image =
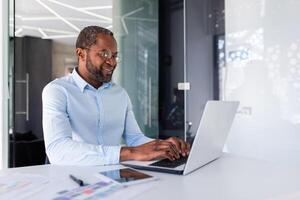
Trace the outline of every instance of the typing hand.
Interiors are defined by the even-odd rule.
[[[185,142],[181,139],[176,137],[171,137],[166,140],[167,141],[168,141],[175,145],[177,151],[183,156],[184,156],[184,157],[189,155],[190,149],[190,144],[189,144]]]
[[[185,155],[183,156],[188,155],[189,151],[189,144],[188,144],[177,138],[173,137],[166,140],[155,140],[145,144],[135,147],[122,147],[121,150],[120,160],[123,161],[128,160],[132,160],[147,161],[157,159],[166,158],[170,160],[175,160],[180,158],[180,154]]]

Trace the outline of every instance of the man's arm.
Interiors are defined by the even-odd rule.
[[[44,89],[42,94],[43,102],[43,126],[45,143],[46,151],[50,161],[52,164],[71,165],[100,165],[115,164],[119,163],[120,153],[120,146],[108,146],[88,144],[86,143],[74,141],[72,138],[72,131],[67,110],[67,94],[65,90],[62,86],[55,84],[48,84]]]
[[[124,130],[123,137],[124,138],[127,145],[130,146],[138,146],[154,140],[150,138],[145,136],[140,129],[136,120],[134,113],[132,109],[132,104],[130,99],[125,90],[125,97],[127,102],[127,106],[126,113]]]
[[[171,160],[179,159],[181,153],[182,156],[187,156],[190,149],[190,145],[186,143],[182,140],[176,137],[172,137],[166,140],[154,140],[147,137],[141,132],[133,113],[132,106],[129,96],[126,94],[128,105],[126,116],[124,135],[124,140],[125,138],[126,144],[130,147],[122,147],[120,154],[120,161],[131,160],[137,160],[144,161],[156,159],[161,158],[167,158]]]

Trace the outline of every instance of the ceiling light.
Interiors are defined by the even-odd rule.
[[[112,9],[112,8],[111,4],[110,6],[100,6],[88,7],[84,7],[80,9],[87,10],[95,10],[108,9]]]
[[[45,33],[41,28],[38,28],[38,30],[41,34],[43,38],[48,37]]]
[[[45,32],[49,32],[62,34],[66,34],[70,35],[71,34],[75,34],[74,32],[66,31],[55,29],[48,29],[39,27],[29,26],[22,26],[18,27],[18,26],[15,28],[19,28],[26,29],[39,31],[39,28],[43,30]]]
[[[145,7],[141,7],[125,14],[121,17],[121,22],[123,26],[124,30],[126,33],[127,35],[129,32],[127,26],[125,22],[125,18],[138,12],[143,10],[144,8]]]
[[[18,16],[22,19],[20,20],[27,21],[40,21],[57,20],[61,20],[58,17],[54,16],[48,16],[32,17],[24,17]],[[106,20],[92,19],[78,18],[68,17],[64,17],[66,20],[71,21],[89,22],[102,23],[110,23],[108,24],[112,23]]]
[[[15,31],[15,35],[18,36],[20,35],[23,30],[23,28],[19,28],[19,29]]]
[[[104,20],[112,21],[112,19],[108,17],[101,15],[96,14],[83,9],[74,7],[70,5],[59,2],[55,0],[47,0],[50,2],[66,7],[70,9],[72,9],[86,14],[97,17],[101,19],[106,19]]]
[[[42,38],[44,39],[54,39],[69,38],[75,38],[79,35],[78,34],[75,34],[71,35],[56,35],[45,37]]]
[[[36,2],[38,2],[40,4],[49,11],[53,14],[59,18],[64,22],[70,26],[72,28],[78,32],[81,30],[73,24],[71,23],[67,20],[61,16],[45,4],[39,0],[36,0]]]

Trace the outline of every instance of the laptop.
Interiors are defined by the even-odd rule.
[[[222,154],[223,147],[225,143],[232,124],[239,104],[239,102],[227,101],[208,101],[205,106],[205,108],[195,136],[193,144],[191,148],[190,153],[188,157],[183,157],[178,160],[172,161],[166,159],[150,161],[125,161],[120,163],[126,166],[138,169],[177,174],[185,175],[190,173],[203,166],[219,158]]]

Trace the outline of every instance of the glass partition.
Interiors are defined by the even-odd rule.
[[[185,125],[184,112],[184,90],[180,87],[184,82],[184,25],[184,1],[164,0],[165,1],[153,0],[144,1],[138,0],[113,0],[113,29],[116,36],[121,57],[121,62],[118,66],[117,73],[114,79],[127,90],[131,98],[135,115],[139,125],[144,133],[148,136],[154,138],[158,137],[162,139],[174,136],[184,138],[184,129]]]
[[[9,95],[8,102],[8,110],[7,114],[8,120],[8,133],[9,133],[8,137],[9,137],[7,142],[10,142],[10,138],[13,137],[14,123],[14,94],[13,96],[14,90],[14,40],[15,22],[15,18],[14,11],[15,13],[14,4],[14,0],[9,0],[9,30],[8,55],[8,68],[7,72],[8,88],[8,97]],[[10,153],[11,151],[9,148],[8,152],[8,159],[11,160],[12,158]],[[9,144],[8,147],[12,147]]]
[[[233,153],[279,163],[287,163],[300,165],[300,147],[299,143],[300,139],[299,129],[300,125],[300,43],[300,29],[297,25],[299,20],[300,15],[299,11],[300,7],[299,1],[289,0],[285,1],[275,0],[242,1],[228,0],[226,4],[226,70],[223,70],[224,75],[223,88],[223,96],[228,100],[236,100],[240,101],[240,107],[231,131],[231,134],[228,140],[228,151]]]
[[[1,121],[0,126],[1,130],[0,143],[0,169],[8,167],[8,128],[9,118],[8,114],[9,104],[9,85],[8,87],[9,71],[8,66],[10,61],[9,56],[10,55],[9,48],[9,10],[11,7],[11,2],[8,0],[3,0],[0,4],[1,15],[0,22],[0,27],[1,31],[0,38],[0,63],[1,67],[0,74],[2,83],[0,91],[1,95],[1,105],[0,107],[1,111],[1,115],[0,119]]]
[[[120,53],[121,59],[116,73],[115,80],[126,89],[131,99],[133,105],[133,109],[138,123],[143,132],[148,136],[155,138],[157,138],[159,129],[158,114],[158,72],[159,68],[158,57],[158,0],[143,1],[137,0],[113,0],[113,28],[118,44],[118,49]]]
[[[15,25],[14,14],[14,0],[9,0],[9,47],[8,74],[8,85],[9,89],[8,114],[8,122],[9,132],[10,134],[13,132],[14,120],[14,114],[13,116],[14,110],[13,100],[14,82],[14,29]]]

